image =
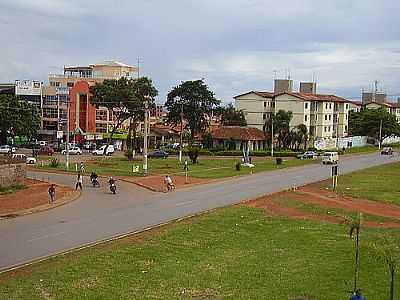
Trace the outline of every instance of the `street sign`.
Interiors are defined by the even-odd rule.
[[[57,131],[57,139],[59,139],[63,138],[63,131]]]
[[[338,174],[338,167],[339,166],[336,165],[332,166],[331,172],[331,176],[337,176]]]

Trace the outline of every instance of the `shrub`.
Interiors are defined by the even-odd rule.
[[[59,165],[59,160],[56,158],[51,158],[50,163],[50,167],[55,168],[57,168]]]
[[[281,157],[277,157],[276,159],[276,163],[277,165],[281,165],[282,163],[282,158]]]
[[[241,167],[241,163],[239,162],[237,162],[235,166],[237,171],[240,171]]]
[[[199,149],[197,148],[190,148],[188,152],[188,155],[193,164],[196,164],[197,163],[197,159],[199,154]]]

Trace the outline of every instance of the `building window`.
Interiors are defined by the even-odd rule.
[[[308,109],[308,102],[306,102],[305,105],[305,109]]]
[[[73,87],[74,86],[74,82],[67,82],[67,87]]]
[[[327,132],[327,126],[324,126],[324,132]]]
[[[329,109],[333,108],[332,107],[332,103],[329,103]]]
[[[347,132],[347,124],[345,127],[345,132]]]
[[[56,108],[44,108],[43,111],[43,118],[50,118],[57,119],[58,117],[58,112]]]
[[[107,111],[105,110],[96,110],[96,120],[103,121],[107,121]]]
[[[325,106],[326,109],[328,109],[328,103],[326,103]]]
[[[266,119],[267,114],[265,113],[263,113],[263,120],[267,120]]]
[[[96,132],[101,133],[106,133],[107,131],[107,124],[100,123],[96,123]]]
[[[331,115],[329,115],[329,122],[331,119]]]
[[[346,104],[346,109],[348,109],[349,108],[349,104]]]
[[[328,119],[328,115],[325,115],[325,121],[329,120]]]
[[[305,120],[307,123],[307,115],[305,115]]]
[[[315,117],[315,121],[319,120],[318,119],[318,115],[316,113]]]
[[[267,106],[267,102],[264,102],[264,108],[268,107]]]
[[[328,132],[330,132],[330,126],[328,126]]]

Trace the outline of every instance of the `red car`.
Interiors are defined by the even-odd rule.
[[[39,155],[45,155],[52,156],[54,152],[54,151],[51,147],[47,146],[44,146],[40,148],[38,152]]]

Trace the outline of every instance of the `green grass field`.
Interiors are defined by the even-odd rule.
[[[110,243],[52,259],[26,268],[15,273],[0,275],[0,299],[178,299],[291,299],[297,296],[307,296],[325,300],[348,299],[352,284],[353,256],[353,241],[348,238],[348,230],[345,226],[307,221],[297,221],[268,217],[259,209],[244,207],[231,207],[186,221],[164,227],[161,232],[140,234],[133,238]],[[382,299],[387,289],[387,275],[385,267],[373,259],[373,254],[366,244],[374,240],[381,230],[364,229],[362,233],[360,283],[369,299]],[[392,230],[392,234],[400,241],[400,232]]]
[[[345,175],[339,176],[338,181],[338,191],[355,198],[363,198],[371,200],[387,202],[400,205],[400,163],[394,163],[396,164],[385,165],[367,169],[349,174]]]
[[[219,178],[228,177],[253,173],[304,165],[319,162],[315,160],[284,159],[282,165],[277,165],[275,161],[268,158],[253,158],[254,168],[242,167],[240,171],[235,170],[235,164],[241,160],[238,158],[218,158],[200,157],[198,164],[193,165],[189,162],[189,176],[200,178]],[[95,171],[99,175],[141,176],[142,172],[136,173],[132,172],[132,165],[139,165],[141,171],[142,165],[142,161],[129,161],[124,158],[109,158],[99,158],[94,161],[85,163],[85,172]],[[168,174],[184,175],[183,169],[183,165],[179,163],[176,158],[170,158],[168,159],[149,159],[149,174],[152,175],[170,173]],[[65,166],[61,164],[56,169],[65,170]],[[48,166],[41,167],[37,167],[51,170],[55,169]],[[75,166],[71,166],[71,169],[75,170]]]

